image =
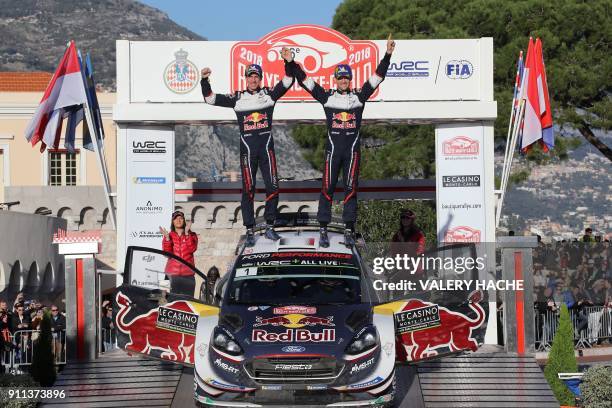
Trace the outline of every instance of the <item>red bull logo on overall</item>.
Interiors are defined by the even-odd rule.
[[[356,117],[355,113],[344,112],[340,112],[332,115],[333,122],[332,123],[332,128],[343,129],[347,129],[356,128]]]
[[[244,117],[243,122],[244,131],[248,131],[266,128],[270,125],[267,119],[267,113],[253,112]]]
[[[476,351],[479,345],[476,339],[472,336],[472,332],[482,326],[485,321],[486,313],[479,303],[483,297],[481,291],[473,291],[469,297],[469,307],[476,315],[475,319],[463,314],[435,304],[417,299],[410,299],[395,316],[396,324],[396,334],[398,338],[398,358],[413,361],[437,355],[439,349],[447,349],[451,351],[469,350]],[[412,320],[420,324],[401,324]]]

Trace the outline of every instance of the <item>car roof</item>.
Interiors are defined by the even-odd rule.
[[[244,249],[242,255],[250,254],[279,252],[298,251],[328,253],[339,253],[352,254],[351,248],[344,245],[344,238],[343,234],[331,231],[327,231],[330,242],[330,247],[324,248],[319,246],[319,231],[292,230],[284,231],[277,231],[281,238],[280,240],[274,241],[267,239],[262,234],[256,234],[256,241],[255,245]]]

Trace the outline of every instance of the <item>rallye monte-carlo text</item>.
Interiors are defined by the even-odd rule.
[[[247,407],[300,405],[309,406],[394,406],[396,361],[415,361],[449,351],[476,350],[483,339],[486,320],[486,304],[478,293],[467,295],[462,304],[445,305],[433,302],[424,295],[412,298],[408,295],[382,303],[373,288],[371,275],[357,248],[344,246],[342,233],[330,231],[331,244],[327,249],[318,247],[318,230],[308,227],[308,221],[295,216],[285,228],[278,228],[281,241],[258,239],[254,247],[240,249],[231,269],[217,282],[213,292],[207,291],[210,286],[200,272],[192,268],[203,280],[198,300],[191,294],[177,294],[167,287],[164,263],[181,261],[161,251],[130,247],[126,261],[126,283],[115,293],[116,321],[120,346],[130,351],[194,366],[195,400],[205,406],[242,406]]]

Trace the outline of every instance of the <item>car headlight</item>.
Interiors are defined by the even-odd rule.
[[[346,349],[346,353],[352,355],[361,353],[375,347],[378,343],[378,337],[375,328],[371,327],[364,330],[355,337],[348,345]]]
[[[217,329],[213,335],[213,346],[218,349],[231,355],[239,355],[243,353],[242,349],[237,342],[236,342],[220,329]]]

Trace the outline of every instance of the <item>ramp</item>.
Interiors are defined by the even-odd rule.
[[[125,354],[122,350],[116,350],[105,354],[100,359],[89,361],[69,363],[59,375],[53,389],[65,390],[66,399],[44,400],[41,406],[50,408],[69,407],[79,408],[98,407],[169,407],[172,403],[182,371],[181,366],[168,362],[155,361]]]
[[[555,398],[543,374],[534,357],[522,356],[500,352],[489,353],[485,352],[476,353],[430,361],[417,364],[417,370],[424,406],[430,408],[491,407],[559,408],[559,404]]]

